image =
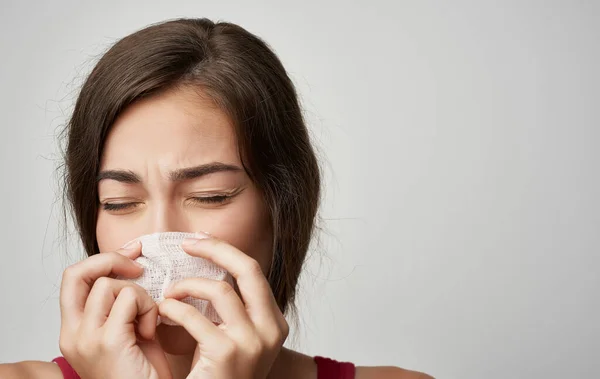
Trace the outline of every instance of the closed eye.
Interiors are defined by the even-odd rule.
[[[232,195],[217,195],[215,196],[193,197],[189,199],[193,201],[194,202],[204,204],[220,204],[225,203],[225,202],[233,197]]]
[[[204,204],[217,205],[224,204],[240,193],[239,192],[235,194],[228,194],[208,196],[196,196],[188,198],[188,201],[199,205]],[[133,210],[141,204],[141,202],[122,202],[112,203],[108,202],[102,204],[102,209],[106,211],[113,212],[117,212],[129,210]]]
[[[118,211],[130,209],[134,208],[140,204],[141,203],[135,202],[130,202],[128,203],[106,203],[102,204],[104,210],[109,211]]]
[[[219,195],[217,196],[193,197],[189,199],[195,203],[208,204],[220,204],[224,203],[228,200],[234,196],[228,195]],[[126,210],[134,208],[141,203],[135,202],[130,202],[128,203],[106,203],[102,204],[104,210],[109,211],[119,211]]]

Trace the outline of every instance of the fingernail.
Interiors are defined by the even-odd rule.
[[[187,239],[186,237],[182,243],[182,246],[191,246],[199,242],[201,240],[198,238],[194,238],[188,237]]]
[[[210,238],[210,235],[206,233],[202,232],[196,232],[195,234],[194,232],[194,237],[191,237],[185,238],[183,242],[182,241],[182,246],[191,246],[197,243],[201,240]]]
[[[140,241],[137,239],[134,240],[129,242],[122,246],[121,249],[132,250],[138,248],[140,244]]]
[[[144,266],[138,262],[136,261],[132,261],[135,265],[141,268],[144,268]]]

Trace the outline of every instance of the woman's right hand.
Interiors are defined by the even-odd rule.
[[[63,274],[60,297],[61,321],[60,340],[59,344],[62,354],[81,377],[86,379],[107,378],[171,379],[170,369],[164,353],[158,341],[154,340],[158,313],[158,308],[150,296],[138,284],[113,278],[118,275],[128,278],[138,277],[144,269],[133,261],[141,252],[139,241],[131,247],[108,253],[94,255],[67,268]]]

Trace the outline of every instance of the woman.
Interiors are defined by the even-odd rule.
[[[120,40],[101,58],[82,88],[66,131],[66,193],[88,258],[65,269],[61,287],[61,357],[51,362],[23,362],[0,366],[0,377],[55,378],[170,378],[420,378],[429,376],[392,367],[358,367],[320,357],[309,357],[281,347],[289,331],[284,315],[292,309],[296,287],[314,227],[320,192],[319,169],[301,113],[295,89],[279,60],[263,41],[233,23],[214,23],[205,19],[180,19],[153,25]],[[194,232],[209,230],[185,241],[183,248],[190,255],[205,258],[226,269],[235,279],[235,287],[222,282],[198,278],[180,280],[168,290],[165,300],[157,305],[139,285],[116,277],[136,278],[144,271],[133,260],[140,255],[140,243],[123,244],[143,234],[172,231]],[[209,300],[222,318],[222,324],[213,324],[196,309],[178,300],[188,296]],[[178,323],[174,326],[155,323],[159,315]]]

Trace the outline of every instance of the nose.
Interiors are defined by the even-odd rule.
[[[148,233],[167,232],[187,232],[188,227],[185,215],[178,207],[172,205],[167,202],[162,202],[156,204],[148,210],[149,212]]]

